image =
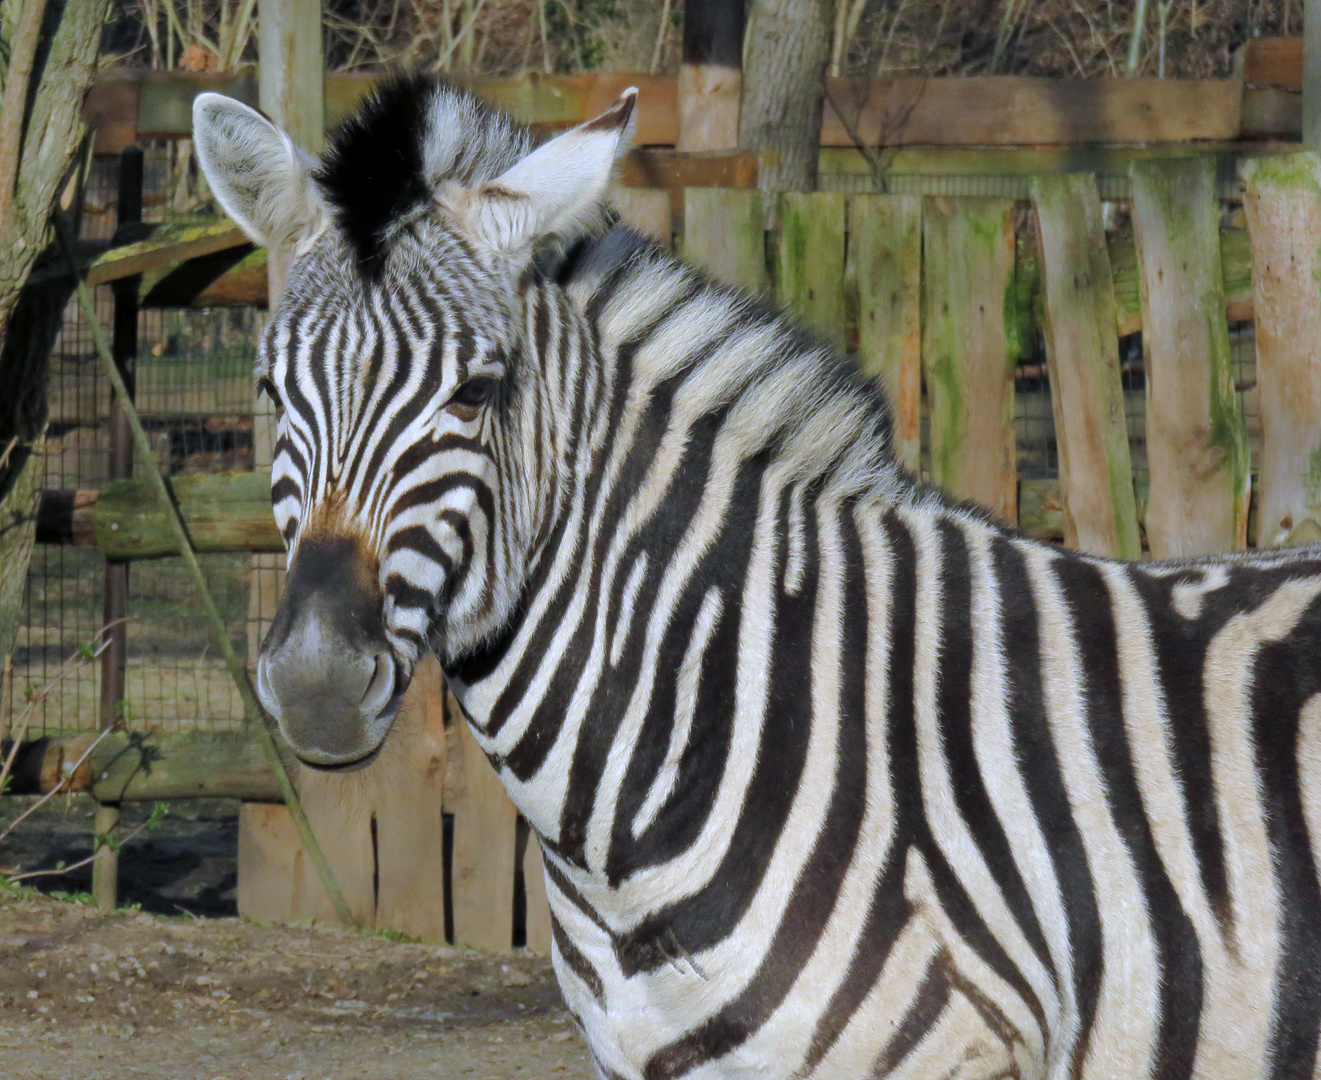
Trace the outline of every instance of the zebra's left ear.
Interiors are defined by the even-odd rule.
[[[462,222],[468,232],[489,249],[511,258],[530,253],[535,244],[546,239],[572,239],[590,229],[604,212],[606,195],[612,181],[615,164],[628,148],[634,129],[634,108],[638,90],[630,87],[607,112],[547,142],[498,177],[475,188],[448,188],[437,192],[437,201]]]

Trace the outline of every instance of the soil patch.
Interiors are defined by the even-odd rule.
[[[0,892],[0,1070],[8,1080],[120,1080],[129,1076],[160,1080],[392,1080],[417,1077],[549,1077],[588,1080],[597,1074],[562,1002],[548,960],[524,951],[495,957],[453,947],[412,944],[323,926],[262,926],[235,919],[168,918],[133,910],[103,914],[86,905],[13,889]]]

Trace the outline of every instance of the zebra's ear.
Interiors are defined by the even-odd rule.
[[[514,258],[528,254],[536,243],[549,239],[571,240],[591,229],[603,214],[616,162],[629,147],[634,127],[635,88],[629,88],[607,112],[545,143],[497,178],[472,189],[442,188],[436,200],[462,222],[468,232],[491,250]]]
[[[311,175],[315,162],[282,131],[255,110],[231,98],[213,93],[198,94],[193,105],[193,131],[198,161],[210,187],[229,216],[258,245],[292,251],[322,231],[329,219],[326,204]]]

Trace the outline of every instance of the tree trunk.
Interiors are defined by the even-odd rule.
[[[826,72],[829,59],[835,0],[751,0],[745,41],[740,133],[740,147],[758,152],[760,160],[759,185],[765,191],[810,191],[816,188]]]
[[[8,60],[0,96],[0,342],[0,574],[0,665],[9,665],[35,525],[36,494],[41,485],[40,451],[47,415],[48,358],[71,282],[24,288],[36,262],[50,242],[50,221],[69,179],[71,162],[83,133],[80,109],[95,72],[95,61],[109,0],[25,0],[5,5],[4,15],[13,15],[0,26],[0,49]]]

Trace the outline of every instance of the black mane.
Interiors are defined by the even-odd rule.
[[[471,94],[429,75],[404,74],[386,77],[331,137],[314,176],[335,211],[335,220],[351,246],[364,278],[375,281],[382,275],[394,227],[427,204],[442,180],[473,184],[495,178],[532,148],[528,131]]]

